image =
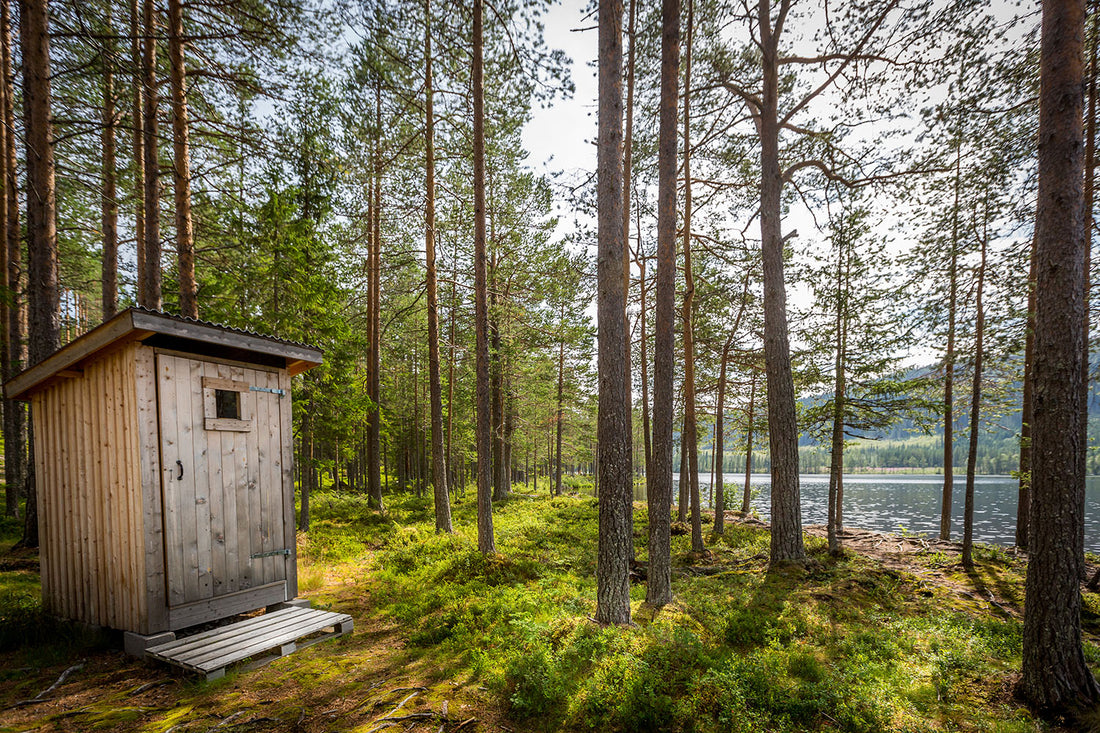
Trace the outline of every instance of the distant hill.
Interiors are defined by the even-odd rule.
[[[892,470],[926,473],[941,473],[943,469],[943,432],[941,423],[929,434],[921,433],[914,420],[901,420],[889,430],[850,441],[845,451],[845,469],[849,472]],[[1022,397],[1019,382],[1002,387],[995,404],[991,402],[983,419],[978,441],[977,469],[980,474],[1009,474],[1018,469],[1021,422],[1020,404]],[[1089,399],[1089,447],[1087,469],[1089,474],[1100,474],[1100,383],[1096,378],[1100,369],[1100,355],[1093,359],[1092,373],[1094,377]],[[963,378],[956,383],[957,402],[954,453],[954,464],[957,471],[966,465],[969,428],[969,379]],[[800,469],[803,473],[823,473],[829,471],[830,459],[828,446],[819,445],[805,432],[799,439]],[[744,436],[727,428],[724,472],[737,473],[744,470]],[[712,425],[708,424],[699,431],[700,471],[710,471],[713,439]],[[763,472],[770,468],[766,436],[757,436],[754,441],[753,470]],[[673,465],[679,467],[678,435]],[[829,396],[804,399],[803,405]]]

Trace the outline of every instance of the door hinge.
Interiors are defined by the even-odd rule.
[[[258,392],[262,392],[274,394],[278,395],[281,399],[286,394],[286,390],[263,387],[254,386],[250,386],[250,391]]]
[[[290,549],[278,549],[280,550],[275,550],[258,553],[250,555],[250,559],[254,559],[281,555],[284,556],[288,556],[292,553]]]

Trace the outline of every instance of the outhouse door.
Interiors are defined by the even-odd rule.
[[[279,371],[221,363],[167,353],[157,353],[157,377],[167,592],[170,624],[177,628],[287,599],[288,563],[295,563],[293,548],[284,540],[288,535],[293,543],[293,528],[286,532],[285,517],[293,521],[293,507],[285,506],[283,467],[290,465],[289,449],[282,444],[290,422],[290,398],[283,391]]]

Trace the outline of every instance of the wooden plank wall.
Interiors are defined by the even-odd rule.
[[[34,440],[39,506],[43,598],[49,611],[62,617],[119,629],[142,631],[148,627],[146,589],[146,536],[142,511],[144,503],[139,448],[139,412],[136,378],[138,345],[132,343],[87,365],[82,376],[61,380],[33,397]]]

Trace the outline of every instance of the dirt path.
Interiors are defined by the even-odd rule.
[[[233,671],[223,680],[203,684],[187,674],[156,663],[141,662],[114,650],[91,651],[79,660],[68,659],[15,669],[15,665],[29,663],[17,653],[0,654],[0,731],[87,731],[95,728],[122,731],[194,732],[289,731],[308,733],[327,731],[424,731],[441,732],[511,731],[493,698],[473,680],[451,674],[447,668],[428,668],[407,647],[400,629],[384,621],[370,608],[371,582],[348,580],[318,592],[319,605],[331,605],[354,615],[354,634],[305,649],[253,671]]]

